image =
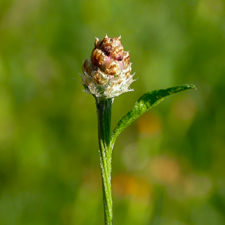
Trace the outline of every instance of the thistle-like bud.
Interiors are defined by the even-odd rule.
[[[97,37],[95,41],[95,46],[93,50],[91,55],[91,59],[86,59],[84,63],[82,68],[83,74],[81,75],[85,92],[92,94],[96,97],[113,98],[125,92],[132,91],[129,87],[133,80],[134,73],[133,75],[130,74],[131,70],[130,56],[128,52],[124,51],[123,47],[121,43],[121,36],[114,38],[109,38],[106,34],[104,39],[100,41]]]

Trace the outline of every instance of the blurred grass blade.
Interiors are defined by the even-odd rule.
[[[162,102],[165,98],[166,97],[185,90],[192,89],[196,89],[195,85],[189,84],[185,84],[187,85],[182,85],[165,89],[150,91],[141,96],[130,111],[119,121],[112,134],[111,139],[110,147],[112,149],[119,134],[128,126],[143,114],[153,107],[157,105]]]

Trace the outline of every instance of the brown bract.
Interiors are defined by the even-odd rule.
[[[124,49],[121,43],[121,36],[113,38],[109,37],[106,34],[103,40],[95,39],[94,48],[91,55],[91,59],[86,59],[84,63],[82,68],[84,75],[82,77],[86,91],[99,96],[104,96],[109,97],[118,95],[125,92],[130,91],[129,86],[133,81],[132,77],[134,76],[130,74],[131,70],[130,56],[128,52],[124,51]],[[104,87],[97,86],[95,85],[104,85]]]
[[[91,66],[87,59],[84,63],[83,68],[83,70],[86,72],[90,75],[92,74],[90,73],[92,69],[97,69],[98,68],[107,75],[115,75],[119,74],[121,70],[127,69],[130,63],[129,59],[130,59],[129,53],[124,51],[124,49],[121,43],[121,36],[114,38],[109,38],[106,34],[104,38],[105,39],[101,40],[100,41],[97,37],[95,41],[95,46],[93,50],[91,56],[91,60],[92,64]],[[131,72],[131,69],[128,71],[127,72]]]

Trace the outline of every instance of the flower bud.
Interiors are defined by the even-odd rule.
[[[83,72],[81,75],[85,92],[92,94],[96,97],[113,98],[125,92],[132,91],[129,87],[134,80],[133,79],[134,74],[130,75],[131,69],[130,57],[129,52],[124,51],[123,47],[121,43],[121,36],[114,38],[109,38],[106,34],[104,39],[100,41],[97,37],[95,41],[95,46],[93,50],[91,55],[91,59],[86,59],[84,63],[82,68]]]

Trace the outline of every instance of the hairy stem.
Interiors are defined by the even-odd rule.
[[[111,151],[109,151],[110,138],[111,120],[112,107],[113,99],[110,99],[96,98],[96,102],[98,121],[98,135],[99,145],[100,163],[102,179],[103,191],[104,214],[105,218],[105,225],[112,225],[113,223],[112,201],[111,180]]]

